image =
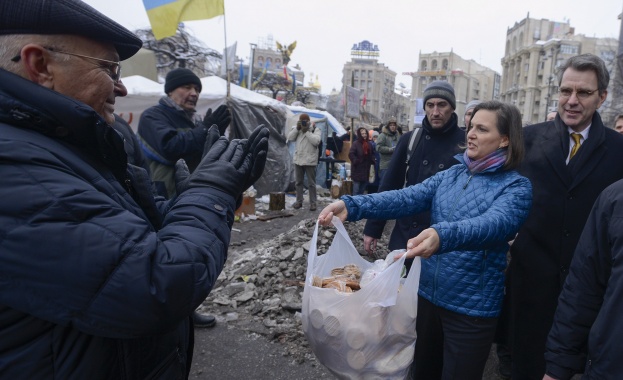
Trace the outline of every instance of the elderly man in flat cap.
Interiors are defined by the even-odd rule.
[[[205,299],[225,263],[236,201],[243,191],[260,176],[265,163],[268,140],[267,128],[257,128],[248,140],[226,141],[214,127],[207,132],[205,155],[191,176],[182,161],[177,167],[178,197],[168,202],[152,197],[146,170],[128,164],[123,141],[110,125],[114,122],[114,99],[128,92],[120,80],[120,62],[138,52],[142,42],[124,28],[78,0],[0,1],[0,198],[0,377],[10,379],[179,379],[188,377],[192,352],[191,312]]]

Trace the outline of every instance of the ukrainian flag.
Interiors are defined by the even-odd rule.
[[[224,15],[224,0],[143,0],[144,5],[148,15],[154,36],[158,40],[175,35],[179,23],[183,21],[189,21],[209,19],[217,16]]]

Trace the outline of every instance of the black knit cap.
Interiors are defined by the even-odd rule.
[[[451,84],[446,81],[433,81],[425,88],[424,93],[424,97],[423,101],[426,105],[427,100],[431,98],[441,98],[449,102],[452,108],[456,110],[456,100],[454,90]]]
[[[202,85],[199,77],[190,70],[185,68],[176,68],[168,73],[166,76],[164,89],[166,94],[168,94],[172,91],[181,86],[189,84],[194,84],[198,86],[200,93],[202,89]]]
[[[59,34],[77,35],[99,41],[113,44],[122,61],[134,55],[142,46],[142,42],[136,35],[80,0],[1,0],[0,5],[0,35],[15,34],[44,34],[48,35]]]

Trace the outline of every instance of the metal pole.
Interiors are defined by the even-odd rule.
[[[248,75],[247,86],[249,90],[252,90],[253,82],[253,75],[254,59],[255,49],[257,45],[250,42],[251,48],[250,58],[249,62]]]

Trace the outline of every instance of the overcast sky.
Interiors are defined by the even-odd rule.
[[[247,61],[250,55],[250,43],[256,43],[272,34],[273,40],[288,45],[297,40],[297,46],[291,57],[290,67],[298,64],[305,73],[307,82],[317,75],[324,93],[329,93],[332,88],[340,89],[344,62],[350,61],[350,49],[354,44],[366,39],[380,48],[379,61],[397,73],[396,83],[403,83],[410,89],[411,79],[401,73],[417,71],[418,53],[444,52],[452,50],[465,59],[471,59],[500,73],[507,29],[526,17],[563,22],[569,21],[576,33],[594,37],[619,37],[620,21],[616,18],[623,10],[623,0],[490,0],[434,1],[400,0],[371,1],[363,0],[225,0],[225,17],[185,23],[196,37],[212,48],[222,52],[225,45],[224,29],[228,46],[237,41],[237,55]],[[86,0],[87,3],[131,30],[148,27],[149,22],[141,0]]]

